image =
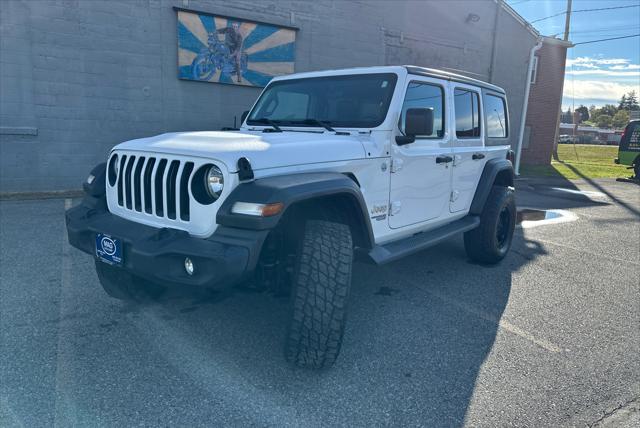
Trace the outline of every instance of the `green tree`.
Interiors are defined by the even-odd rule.
[[[599,128],[607,128],[611,127],[612,121],[612,117],[603,113],[596,118],[596,123]]]
[[[632,111],[639,110],[640,110],[640,106],[638,102],[637,96],[635,91],[631,91],[627,94],[626,99],[626,110]]]
[[[589,120],[590,114],[589,116],[589,111],[587,107],[583,105],[580,105],[575,111],[581,114],[581,121],[584,122]]]
[[[614,116],[611,123],[614,128],[624,128],[627,124],[629,121],[629,115],[628,111],[624,110],[619,110]]]
[[[573,123],[573,114],[571,110],[571,108],[568,108],[566,112],[562,112],[561,117],[561,122],[564,123]]]
[[[599,109],[599,113],[602,114],[612,117],[616,114],[618,110],[617,106],[616,106],[612,104],[607,104],[605,105]]]
[[[626,109],[627,103],[627,101],[626,94],[623,94],[619,103],[618,110]]]

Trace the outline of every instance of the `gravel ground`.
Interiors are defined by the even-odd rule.
[[[288,311],[287,300],[268,294],[236,290],[224,293],[189,290],[169,292],[157,302],[125,303],[108,298],[98,283],[91,258],[67,245],[63,214],[71,200],[0,201],[0,426],[132,426],[136,425],[189,426],[253,425],[266,426],[351,426],[410,425],[433,426],[639,426],[640,385],[640,186],[607,180],[574,183],[588,195],[552,189],[571,184],[526,179],[518,182],[518,204],[524,207],[565,209],[577,217],[575,221],[517,229],[513,251],[495,268],[472,264],[465,256],[460,238],[383,267],[355,264],[349,319],[341,357],[332,369],[316,372],[292,368],[283,361],[282,344]]]

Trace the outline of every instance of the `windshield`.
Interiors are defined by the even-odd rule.
[[[385,119],[397,78],[396,74],[385,73],[383,74],[362,74],[285,80],[272,83],[265,90],[248,117],[247,123],[251,125],[266,125],[269,121],[278,125],[309,126],[317,127],[321,124],[336,127],[359,128],[371,128],[380,125]]]

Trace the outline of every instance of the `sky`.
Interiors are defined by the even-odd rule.
[[[640,99],[640,36],[624,39],[579,45],[568,50],[563,99],[563,111],[572,106],[587,105],[601,106],[605,104],[617,104],[624,93],[635,90]],[[640,34],[640,0],[573,0],[572,10],[633,6],[620,9],[572,13],[569,40],[576,43],[636,34]],[[566,11],[567,0],[506,0],[507,3],[529,22]],[[565,14],[531,24],[543,35],[563,38],[565,22]]]

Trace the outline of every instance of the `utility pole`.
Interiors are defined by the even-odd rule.
[[[567,0],[567,7],[565,23],[564,40],[567,41],[569,36],[570,30],[570,21],[572,5],[572,0]]]
[[[558,112],[556,127],[555,138],[553,147],[553,151],[552,155],[555,160],[559,160],[557,149],[558,148],[559,128],[561,122],[562,108],[562,94],[561,94]],[[570,31],[570,22],[572,6],[572,0],[567,0],[567,8],[565,16],[565,28],[563,40],[568,42]],[[561,91],[563,91],[564,87],[564,77]]]

